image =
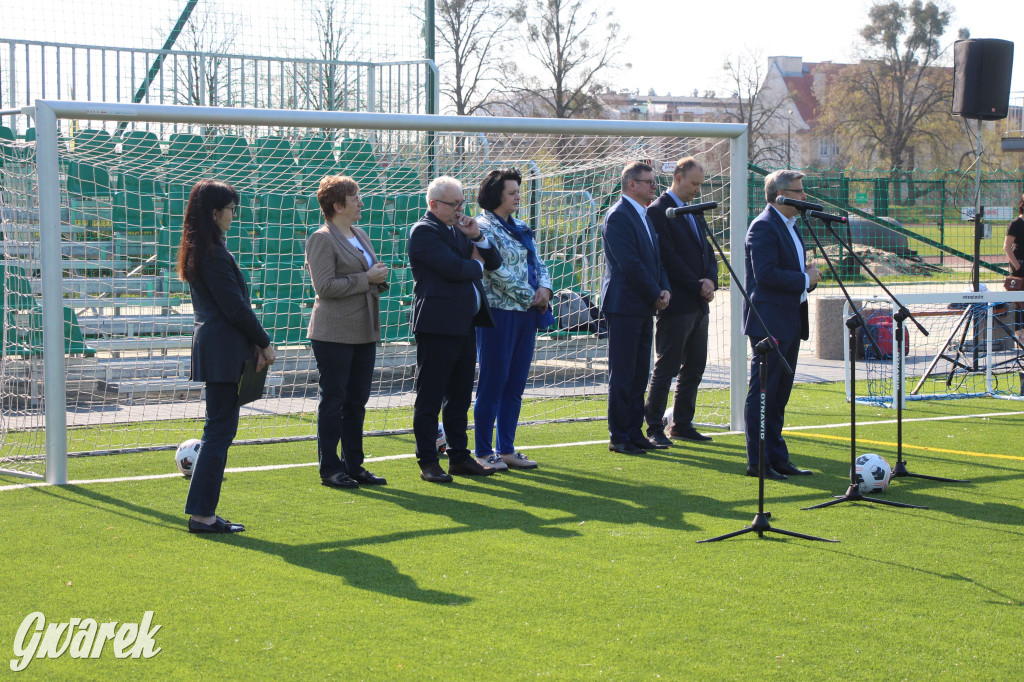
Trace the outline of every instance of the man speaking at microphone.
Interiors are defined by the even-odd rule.
[[[809,339],[807,292],[813,289],[821,279],[821,273],[815,266],[806,264],[805,247],[797,226],[798,207],[782,202],[791,200],[798,205],[806,201],[803,185],[804,173],[790,170],[778,170],[765,177],[766,209],[751,223],[745,238],[745,281],[750,300],[768,327],[764,329],[745,301],[743,311],[743,331],[750,339],[752,348],[768,335],[775,339],[782,354],[795,373],[801,340]],[[799,469],[791,463],[787,446],[781,434],[786,406],[792,389],[794,377],[783,369],[775,352],[767,353],[767,383],[765,393],[765,424],[764,435],[766,464],[765,477],[774,480],[783,480],[792,475],[811,475],[811,471]],[[759,465],[760,383],[758,354],[755,349],[752,360],[748,393],[745,402],[747,476],[757,476]]]
[[[696,431],[693,425],[698,388],[706,366],[708,345],[709,305],[717,288],[718,265],[711,245],[704,236],[707,225],[702,212],[676,215],[673,219],[666,218],[666,210],[686,206],[698,196],[706,173],[694,157],[685,157],[676,163],[671,187],[647,208],[647,218],[657,232],[661,258],[673,295],[667,308],[658,312],[655,324],[655,364],[648,387],[645,411],[648,438],[656,444],[671,446],[672,442],[664,432],[663,420],[672,379],[677,376],[671,436],[694,441],[707,441],[712,439]]]

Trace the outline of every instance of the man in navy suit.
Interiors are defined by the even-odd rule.
[[[797,223],[797,209],[783,205],[775,206],[776,197],[783,196],[798,200],[806,200],[803,184],[804,173],[790,170],[778,170],[765,177],[766,208],[750,225],[745,240],[745,282],[751,301],[768,328],[764,328],[745,302],[743,310],[743,332],[749,337],[752,348],[769,334],[775,338],[781,352],[795,373],[801,339],[807,340],[809,331],[807,294],[821,279],[821,273],[815,266],[806,264],[806,250]],[[811,471],[798,469],[790,462],[788,449],[781,435],[785,410],[793,385],[793,375],[786,373],[773,350],[767,356],[767,378],[765,396],[765,434],[766,478],[782,480],[791,475],[811,475]],[[751,364],[749,389],[745,404],[747,475],[757,477],[759,465],[760,384],[758,355],[755,350]]]
[[[482,286],[483,272],[496,270],[502,263],[500,254],[488,241],[473,218],[463,214],[465,199],[461,184],[454,178],[443,176],[432,181],[427,188],[428,211],[410,230],[407,247],[414,283],[412,326],[417,342],[417,369],[413,427],[416,443],[416,454],[423,480],[445,484],[452,481],[451,475],[491,475],[496,469],[482,466],[471,456],[467,440],[467,414],[471,403],[476,363],[476,343],[475,326],[495,326]],[[436,445],[438,413],[441,413],[448,446],[449,473],[440,466]]]
[[[706,366],[709,322],[709,305],[718,286],[718,265],[711,245],[706,238],[707,224],[702,213],[681,215],[671,219],[666,218],[666,210],[687,205],[698,195],[705,177],[704,169],[692,156],[677,161],[671,187],[648,207],[647,216],[657,233],[661,258],[673,294],[669,306],[658,313],[655,328],[656,360],[648,388],[645,409],[648,436],[652,442],[668,447],[673,444],[664,433],[663,420],[672,379],[678,377],[670,436],[695,441],[707,441],[712,439],[696,431],[693,425],[698,388]]]
[[[657,194],[652,166],[635,161],[625,167],[622,176],[623,197],[607,212],[602,231],[606,269],[601,291],[601,309],[607,321],[609,365],[608,418],[611,451],[634,455],[650,449],[661,449],[665,447],[654,443],[643,436],[644,408],[644,392],[649,376],[654,313],[668,307],[671,298],[669,284],[660,258],[657,234],[647,220],[645,207]]]

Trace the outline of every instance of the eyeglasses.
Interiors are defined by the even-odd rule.
[[[237,215],[239,209],[239,205],[230,205],[225,207],[221,210],[230,210],[232,215],[233,216]]]
[[[779,190],[785,192],[792,192],[797,194],[801,194],[801,195],[806,193],[804,187],[798,188],[789,188]]]
[[[452,202],[436,199],[434,201],[447,205],[457,211],[461,211],[465,205],[465,201],[456,202]]]
[[[657,184],[656,180],[652,179],[635,179],[635,182],[648,184],[652,188],[656,188]]]

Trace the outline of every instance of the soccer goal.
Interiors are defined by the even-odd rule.
[[[946,292],[902,295],[900,301],[929,334],[924,334],[909,320],[905,321],[903,344],[896,342],[896,306],[889,297],[862,298],[860,312],[866,323],[858,341],[857,378],[866,377],[867,394],[857,397],[858,402],[889,407],[896,406],[898,381],[893,378],[903,376],[903,400],[932,400],[987,396],[1021,401],[1024,390],[1024,292]],[[845,352],[847,398],[851,397],[850,352],[848,343]],[[877,350],[866,340],[869,333],[878,345]],[[844,318],[850,314],[848,302],[844,310]]]
[[[391,271],[380,309],[383,333],[366,423],[369,435],[411,430],[416,347],[409,323],[413,288],[405,247],[407,230],[426,210],[425,189],[430,178],[447,173],[462,180],[472,215],[480,179],[494,167],[516,166],[524,176],[522,218],[531,226],[557,292],[569,291],[596,307],[604,269],[600,229],[605,212],[620,196],[619,177],[627,162],[645,159],[655,167],[662,190],[668,186],[676,159],[697,155],[708,173],[701,199],[720,203],[708,222],[725,248],[741,254],[746,222],[746,145],[743,125],[631,121],[520,119],[109,104],[39,100],[31,111],[37,130],[35,142],[3,141],[4,331],[0,375],[0,468],[63,483],[68,456],[174,448],[178,442],[201,435],[204,412],[201,385],[188,381],[193,318],[187,287],[174,276],[174,264],[188,192],[197,179],[212,176],[235,185],[242,199],[227,242],[250,286],[255,312],[280,351],[264,399],[244,408],[236,443],[315,439],[317,371],[305,332],[314,298],[303,257],[306,237],[322,223],[314,192],[323,175],[338,173],[355,177],[365,204],[360,224]],[[540,332],[522,412],[523,423],[605,418],[608,350],[600,319],[573,317],[574,323]],[[717,295],[712,313],[711,355],[698,405],[697,422],[738,428],[745,389],[746,343],[739,330],[740,303],[725,287]]]

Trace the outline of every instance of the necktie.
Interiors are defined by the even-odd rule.
[[[687,213],[689,214],[685,214],[688,221],[694,233],[697,240],[700,241],[701,238],[700,231],[696,224],[695,219],[692,213]],[[689,205],[689,202],[684,202],[683,206]]]

